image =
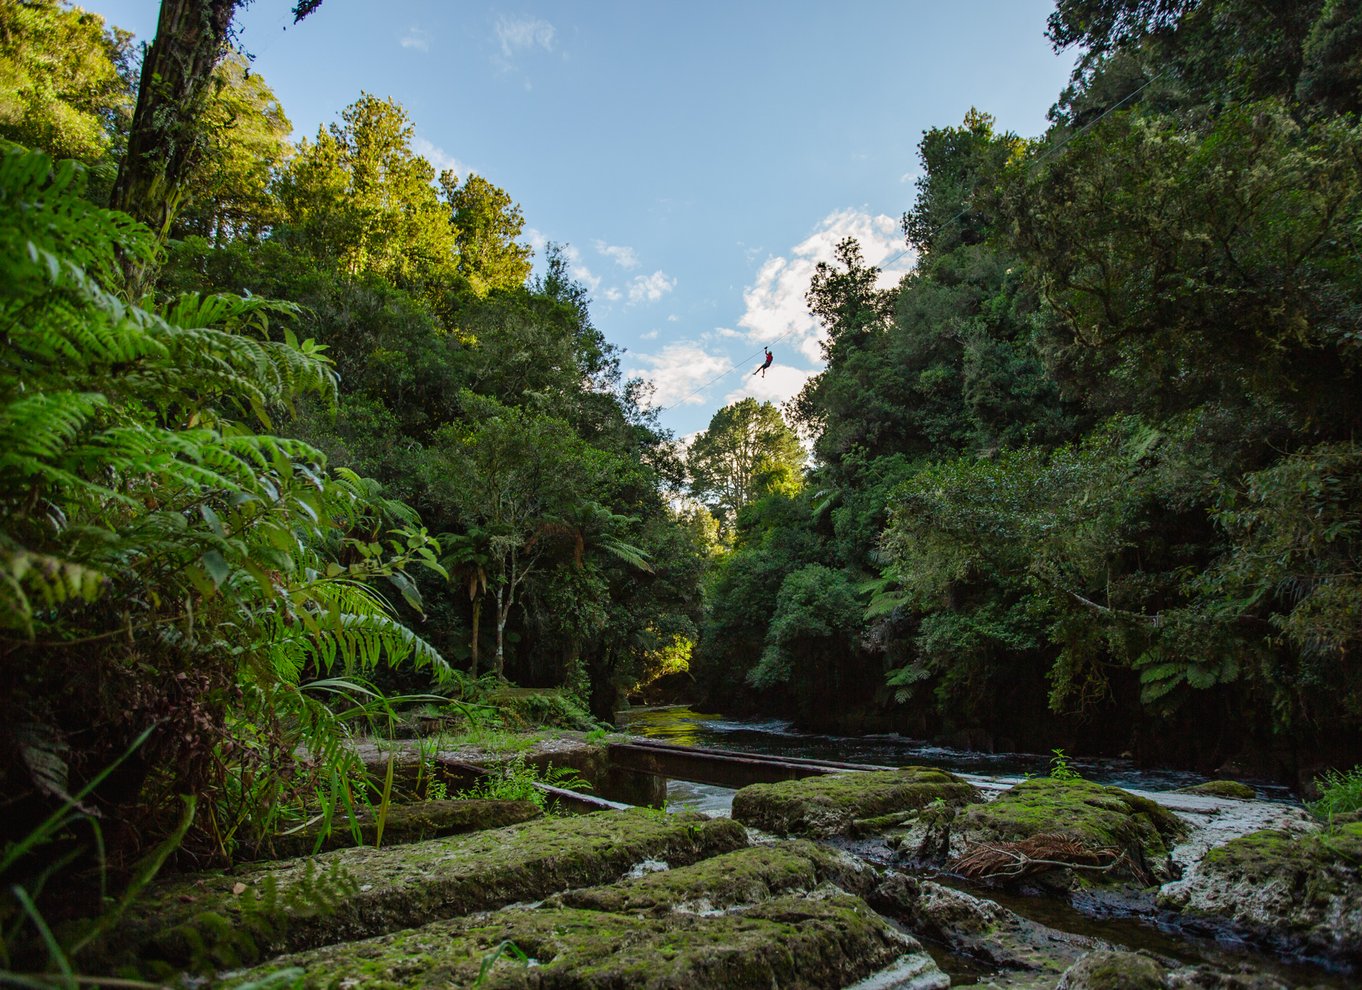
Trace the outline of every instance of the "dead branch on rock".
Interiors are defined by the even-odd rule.
[[[981,843],[949,864],[949,868],[963,876],[980,880],[1012,880],[1058,868],[1107,873],[1125,864],[1138,882],[1149,883],[1146,872],[1124,852],[1115,848],[1095,849],[1070,835],[1051,833],[1042,833],[1015,842]]]

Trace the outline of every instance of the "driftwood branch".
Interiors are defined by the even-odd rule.
[[[1093,848],[1071,836],[1051,833],[1032,836],[1015,842],[981,843],[951,863],[950,868],[966,877],[982,880],[999,879],[1010,880],[1056,868],[1106,873],[1125,865],[1139,882],[1148,882],[1147,874],[1126,852],[1115,848]]]

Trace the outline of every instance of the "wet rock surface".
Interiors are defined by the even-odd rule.
[[[977,897],[935,881],[890,871],[869,898],[873,906],[899,921],[919,937],[944,946],[955,954],[965,956],[1000,969],[1045,973],[1057,978],[1068,966],[1103,943],[1090,937],[1064,932],[1030,920],[986,898]]]
[[[1179,911],[1184,924],[1214,932],[1223,930],[1287,953],[1315,954],[1342,964],[1362,965],[1362,823],[1353,822],[1330,826],[1307,826],[1261,830],[1212,848],[1185,880],[1163,887],[1160,904]]]
[[[1362,939],[1362,823],[1342,819],[1326,830],[1301,808],[1196,792],[1147,795],[1077,780],[1038,779],[982,787],[997,798],[981,804],[980,789],[944,771],[907,768],[897,771],[850,773],[745,788],[734,801],[736,820],[636,811],[537,819],[485,831],[401,843],[386,829],[384,848],[353,848],[162,884],[130,914],[100,962],[158,980],[189,970],[191,983],[230,986],[382,988],[474,985],[489,987],[590,988],[854,987],[858,990],[944,990],[954,972],[957,986],[1015,990],[1138,988],[1260,990],[1313,985],[1262,955],[1215,953],[1187,957],[1172,935],[1160,952],[1125,950],[1159,945],[1082,918],[1156,914],[1161,926],[1249,940],[1271,951],[1355,964]],[[982,886],[946,874],[982,849],[1005,868]],[[464,813],[430,802],[408,808],[419,820]],[[1074,844],[1073,861],[1039,862],[1059,839]],[[1006,867],[1019,855],[1033,862],[1014,875]]]
[[[1233,972],[1223,971],[1204,966],[1182,965],[1141,952],[1101,949],[1088,954],[1064,973],[1057,986],[1057,990],[1287,990],[1288,985],[1273,976],[1246,970]]]

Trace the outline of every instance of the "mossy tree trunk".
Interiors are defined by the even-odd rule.
[[[162,0],[156,37],[146,52],[127,150],[111,194],[111,205],[141,221],[164,238],[184,197],[179,183],[202,144],[203,135],[195,124],[210,89],[213,69],[226,50],[232,18],[243,0]]]

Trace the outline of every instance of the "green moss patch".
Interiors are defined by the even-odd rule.
[[[733,817],[747,825],[780,835],[823,837],[865,832],[868,827],[886,827],[935,802],[954,807],[980,800],[976,790],[965,780],[937,768],[905,767],[898,770],[846,773],[749,786],[738,791],[733,800]]]
[[[856,893],[867,892],[873,884],[872,871],[850,857],[801,839],[772,846],[750,847],[721,855],[684,868],[655,872],[607,886],[572,891],[553,897],[548,904],[626,914],[685,912],[712,913],[741,905],[752,904],[790,893],[806,893],[828,884]]]
[[[1058,848],[1068,843],[1089,853],[1086,857],[1074,856],[1073,862],[1096,867],[1114,863],[1109,870],[1094,869],[1084,875],[1095,881],[1149,883],[1169,879],[1168,855],[1174,843],[1188,832],[1185,824],[1172,813],[1155,802],[1120,789],[1085,781],[1043,778],[1020,782],[990,803],[962,809],[951,826],[950,851],[956,863],[987,849],[1007,849],[1014,843],[1022,854],[1036,861],[1061,859],[1061,855],[1045,855],[1043,848],[1049,839]]]
[[[124,923],[116,944],[105,947],[105,957],[156,972],[158,965],[197,970],[252,964],[269,954],[376,935],[517,902],[537,900],[571,888],[614,881],[645,859],[683,865],[747,845],[745,830],[734,822],[697,816],[622,812],[535,820],[520,825],[396,846],[344,849],[228,875],[182,879],[159,888]]]
[[[924,987],[946,987],[948,982],[912,938],[901,935],[857,897],[825,887],[809,895],[792,889],[819,882],[821,853],[802,843],[783,848],[740,851],[706,862],[553,899],[541,907],[514,908],[285,957],[227,980],[220,986],[239,986],[284,971],[302,972],[291,985],[305,987],[473,986],[483,964],[508,942],[535,961],[529,968],[506,952],[485,972],[484,987],[554,987],[558,990],[644,986],[705,990],[709,987],[844,987],[907,957],[916,956]],[[701,912],[668,909],[666,896],[693,897],[709,890],[719,868],[745,878],[714,895],[732,901],[726,909]]]

